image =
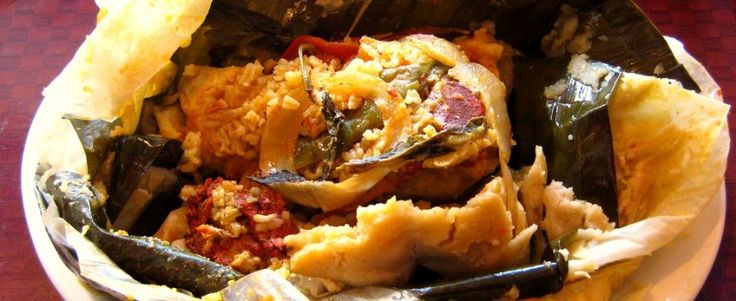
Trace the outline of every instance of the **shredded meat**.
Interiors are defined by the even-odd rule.
[[[237,257],[245,252],[259,264],[250,266],[241,272],[249,272],[253,269],[266,267],[272,258],[280,259],[286,257],[286,250],[282,239],[287,235],[297,233],[298,229],[289,217],[283,197],[268,189],[260,187],[256,190],[260,191],[256,196],[249,189],[230,181],[225,181],[220,178],[214,180],[209,179],[197,188],[196,194],[188,198],[185,203],[190,230],[185,238],[187,247],[194,252],[226,265],[233,265]],[[231,223],[225,223],[222,219],[218,219],[218,211],[229,210],[230,216],[235,216]],[[234,266],[237,270],[240,266]]]

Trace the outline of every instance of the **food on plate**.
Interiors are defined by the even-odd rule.
[[[285,243],[292,253],[289,261],[291,270],[307,276],[329,278],[357,287],[383,285],[392,286],[406,284],[418,262],[430,269],[448,276],[472,275],[520,265],[526,262],[529,239],[536,229],[536,225],[529,226],[516,233],[512,221],[512,213],[506,208],[504,185],[499,177],[489,183],[463,206],[419,208],[410,201],[399,201],[393,198],[384,203],[357,208],[355,226],[345,225],[338,226],[322,225],[285,238]],[[515,218],[525,219],[521,210]]]
[[[271,261],[285,258],[286,254],[282,238],[287,235],[297,233],[298,229],[290,217],[290,213],[285,209],[285,202],[281,196],[271,190],[258,187],[245,187],[234,182],[209,179],[195,191],[193,186],[183,187],[182,195],[186,200],[186,220],[189,224],[185,236],[181,237],[186,243],[185,248],[209,258],[216,262],[230,266],[242,272],[247,273],[270,265]],[[162,230],[166,231],[165,225]]]
[[[56,244],[84,248],[70,241],[93,241],[105,254],[86,244],[83,254],[103,254],[93,269],[85,265],[86,259],[61,248],[66,263],[86,281],[117,297],[182,299],[193,298],[179,291],[162,292],[145,283],[163,284],[209,298],[224,298],[232,293],[303,299],[377,292],[389,287],[423,286],[437,298],[459,296],[450,291],[472,286],[486,297],[584,299],[592,288],[607,296],[645,257],[677,236],[713,195],[722,179],[729,145],[724,123],[729,106],[687,89],[689,74],[679,72],[672,54],[656,52],[659,60],[678,81],[637,74],[623,63],[630,57],[602,57],[601,47],[630,47],[620,40],[601,46],[600,37],[621,29],[620,16],[640,20],[644,17],[629,2],[612,0],[588,10],[557,5],[525,7],[527,11],[561,17],[535,34],[536,52],[502,26],[512,22],[495,14],[465,17],[463,28],[415,26],[415,30],[365,31],[336,40],[330,28],[307,27],[312,17],[330,25],[336,8],[308,2],[295,2],[289,18],[275,20],[269,11],[249,2],[195,0],[177,4],[165,2],[147,8],[136,1],[102,2],[99,25],[63,73],[43,92],[52,109],[39,112],[43,116],[67,116],[48,135],[57,136],[64,151],[45,154],[39,185],[49,207],[46,224]],[[122,40],[132,46],[128,52],[96,53]],[[151,28],[129,28],[124,25],[137,18],[156,20]],[[115,72],[97,78],[100,62],[112,59]],[[513,275],[490,289],[482,279],[498,274]],[[355,18],[357,22],[376,13],[368,0]],[[652,47],[666,47],[659,36],[645,40]],[[596,16],[608,24],[597,29],[587,22]],[[72,111],[61,105],[71,99],[80,103]],[[453,281],[445,292],[433,280]],[[610,7],[621,7],[624,11],[612,17]],[[124,276],[109,280],[109,270]],[[552,46],[568,45],[562,50],[545,49]],[[316,32],[333,39],[303,34]],[[521,8],[510,5],[508,15]],[[402,291],[415,296],[420,289]]]

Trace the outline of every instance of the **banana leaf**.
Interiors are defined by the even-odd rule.
[[[121,268],[138,280],[186,289],[197,295],[207,294],[221,289],[227,286],[229,281],[241,278],[241,274],[228,267],[217,264],[201,256],[174,248],[168,244],[151,237],[130,236],[113,233],[104,228],[108,220],[96,191],[82,176],[71,172],[62,172],[49,177],[46,182],[46,188],[59,210],[59,214],[72,226],[95,244]]]
[[[585,83],[566,72],[570,59],[544,59],[518,64],[515,71],[519,86],[513,99],[512,120],[517,144],[514,155],[520,165],[531,165],[534,159],[534,149],[537,144],[542,146],[548,158],[549,179],[561,181],[568,187],[572,187],[577,197],[601,206],[608,217],[615,221],[618,215],[618,206],[616,190],[616,180],[612,141],[607,106],[622,72],[619,68],[597,62],[587,64],[585,72],[595,73],[602,69],[605,74],[596,84]],[[562,80],[566,87],[563,93],[552,99],[545,95],[545,88],[554,85],[558,80]]]
[[[95,176],[107,153],[110,143],[114,140],[112,136],[112,131],[116,128],[122,125],[121,120],[117,118],[110,122],[103,120],[84,120],[70,117],[66,117],[72,125],[83,147],[87,161],[87,165],[88,171],[91,177]]]
[[[173,60],[181,67],[190,64],[218,66],[243,65],[257,59],[277,58],[293,38],[305,34],[340,40],[348,34],[355,36],[393,33],[421,28],[453,27],[466,28],[475,23],[488,20],[495,21],[497,38],[508,43],[528,58],[544,57],[540,47],[542,38],[549,33],[560,12],[560,6],[566,4],[578,9],[581,22],[592,28],[591,49],[587,52],[592,59],[622,67],[624,71],[653,75],[658,65],[663,72],[657,75],[678,80],[688,89],[697,90],[697,86],[673,56],[661,34],[631,0],[559,0],[541,1],[529,0],[507,1],[417,1],[379,0],[370,1],[348,0],[331,5],[323,6],[308,1],[277,0],[268,2],[249,0],[242,1],[226,0],[215,0],[204,23],[193,36],[190,46],[178,50]],[[365,11],[360,13],[366,3]]]
[[[106,212],[117,229],[129,230],[133,226],[140,215],[149,205],[151,201],[156,195],[170,191],[177,187],[178,175],[168,169],[176,167],[183,152],[180,141],[168,139],[159,136],[149,135],[144,136],[136,135],[119,137],[115,144],[115,157],[113,164],[111,179],[110,197],[105,205]]]
[[[111,175],[101,175],[111,179],[100,179],[114,184],[110,188],[110,197],[106,205],[107,214],[112,218],[115,228],[142,234],[153,234],[160,225],[168,212],[181,205],[177,197],[178,190],[183,184],[176,173],[168,169],[176,167],[182,154],[181,142],[151,135],[143,136],[126,136],[117,138],[113,137],[113,131],[121,124],[119,118],[109,122],[102,120],[84,120],[73,118],[67,118],[72,125],[85,151],[89,174],[94,178],[104,161],[112,151],[115,155]],[[142,214],[146,217],[141,224],[136,222]],[[148,207],[152,203],[162,206]],[[130,199],[136,200],[131,205]],[[123,216],[118,220],[121,211]]]
[[[288,0],[279,0],[267,2],[249,0],[241,2],[231,1],[215,1],[214,7],[237,7],[259,17],[250,23],[266,22],[269,17],[273,23],[280,24],[280,28],[274,24],[261,32],[272,36],[266,45],[273,48],[284,47],[284,43],[298,34],[310,34],[332,39],[340,39],[349,34],[354,36],[392,33],[425,27],[444,27],[467,28],[474,23],[492,19],[496,25],[496,37],[508,43],[529,58],[541,58],[543,54],[540,48],[541,39],[550,32],[560,12],[560,6],[566,4],[578,9],[581,23],[591,26],[593,31],[592,46],[588,53],[592,59],[622,67],[624,71],[652,75],[658,64],[663,70],[660,76],[678,80],[688,89],[697,90],[697,86],[674,57],[661,34],[638,7],[631,0],[558,0],[542,1],[528,0],[506,1],[425,1],[372,0],[359,18],[359,13],[365,1],[343,1],[341,6],[331,10],[308,2],[295,4]],[[354,31],[349,31],[356,20]],[[257,28],[250,32],[260,32]]]
[[[596,38],[591,39],[591,49],[586,53],[593,60],[600,61],[615,66],[620,66],[624,71],[674,79],[682,83],[685,88],[699,92],[699,88],[673,55],[662,35],[651,23],[641,10],[632,1],[624,0],[609,0],[602,2],[597,8],[581,13],[581,21],[591,23]],[[658,66],[663,69],[663,73],[655,74],[655,70]]]
[[[131,224],[128,225],[127,232],[133,235],[148,236],[152,236],[158,231],[170,212],[182,206],[182,201],[179,197],[179,192],[184,185],[194,184],[193,180],[185,175],[179,174],[171,170],[167,170],[153,165],[148,172],[144,175],[144,179],[136,191],[146,197],[145,207],[140,209],[135,216],[130,218]],[[165,177],[166,181],[155,179],[158,177]],[[147,182],[145,178],[149,178]],[[157,176],[150,176],[153,174]]]
[[[244,65],[257,59],[275,58],[278,54],[280,48],[284,47],[289,40],[285,34],[284,29],[279,22],[260,13],[249,10],[237,1],[214,1],[202,26],[193,34],[191,44],[187,47],[179,49],[174,56],[174,60],[181,69],[188,64],[207,65],[221,67],[235,65]]]
[[[547,248],[544,260],[539,264],[520,267],[479,276],[450,282],[442,282],[423,287],[407,289],[410,293],[425,300],[446,300],[450,299],[463,300],[500,299],[514,286],[518,289],[519,299],[538,297],[557,292],[562,289],[568,272],[568,264],[565,256],[555,249]]]

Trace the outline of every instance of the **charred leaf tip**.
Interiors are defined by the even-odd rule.
[[[269,174],[267,176],[261,177],[250,176],[248,179],[254,182],[264,185],[270,185],[287,182],[293,182],[291,183],[307,181],[304,177],[289,171],[283,170],[279,171],[276,171]]]

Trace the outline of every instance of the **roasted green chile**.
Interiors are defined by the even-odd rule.
[[[337,127],[336,131],[337,135],[333,137],[330,132],[315,139],[300,138],[297,144],[295,162],[295,168],[300,169],[329,159],[334,155],[332,152],[334,146],[337,153],[341,153],[347,148],[360,141],[364,132],[370,129],[383,127],[383,120],[377,107],[372,101],[367,101],[358,110],[346,112],[342,118],[341,122],[338,126],[337,121],[327,122],[332,127]],[[341,142],[340,148],[337,150],[336,140]],[[334,114],[330,108],[329,114]]]

